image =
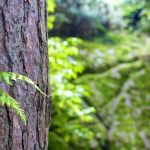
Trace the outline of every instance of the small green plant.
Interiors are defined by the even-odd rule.
[[[10,108],[15,110],[17,115],[20,116],[21,119],[26,126],[26,117],[24,111],[23,109],[22,111],[20,104],[8,94],[4,91],[5,90],[0,89],[0,103],[2,106],[5,105]],[[4,81],[7,85],[12,86],[12,82],[15,81],[23,81],[30,84],[34,86],[34,88],[42,94],[42,95],[47,96],[46,94],[42,92],[40,88],[36,85],[36,83],[32,81],[32,80],[25,76],[12,72],[0,72],[0,82]]]

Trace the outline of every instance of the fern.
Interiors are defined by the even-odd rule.
[[[35,82],[32,81],[32,80],[25,76],[12,72],[0,72],[0,82],[4,81],[7,85],[12,86],[12,82],[15,81],[22,81],[30,84],[34,86],[34,88],[38,91],[43,95],[48,97],[45,93],[41,91],[41,89],[37,86]],[[2,106],[5,105],[10,108],[14,109],[15,110],[17,115],[20,116],[21,119],[26,126],[26,117],[24,112],[21,108],[19,103],[4,91],[0,89],[0,103]]]
[[[42,92],[38,86],[37,86],[35,82],[32,81],[32,80],[25,76],[12,72],[0,72],[0,82],[3,81],[7,84],[11,86],[12,85],[12,81],[19,81],[20,80],[30,84],[34,86],[34,88],[38,89],[36,90],[38,91],[42,94],[46,96],[48,96],[43,92]]]
[[[20,116],[21,119],[24,123],[26,126],[26,117],[23,110],[20,108],[20,104],[14,99],[4,91],[0,89],[0,102],[2,106],[5,105],[10,108],[11,108],[15,110],[18,116]]]

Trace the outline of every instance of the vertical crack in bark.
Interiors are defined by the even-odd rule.
[[[23,13],[23,19],[21,27],[21,36],[23,45],[26,50],[26,45],[25,47],[27,40],[25,36],[25,30],[26,16],[26,3],[24,0],[23,5],[23,11],[24,15]],[[25,138],[24,140],[25,136],[25,130],[27,133],[26,128],[23,128],[22,131],[22,150],[25,150]],[[19,54],[22,56],[20,56],[22,59],[23,66],[23,70],[25,73],[26,76],[27,74],[27,72],[24,59],[23,57],[24,57],[22,53]],[[28,87],[26,92],[27,94],[28,91]],[[24,102],[25,104],[27,103],[25,102]]]
[[[10,116],[9,111],[7,107],[5,107],[7,115],[8,121],[9,132],[8,136],[9,134],[8,145],[8,149],[11,150],[12,146],[12,135],[11,137],[12,129],[12,122]]]
[[[39,42],[40,44],[41,42],[41,45],[39,44],[39,51],[42,55],[42,49],[41,51],[42,47],[41,47],[43,40],[42,42],[41,34],[40,25],[41,9],[40,0],[37,0],[38,18],[37,30],[38,34]],[[40,138],[40,128],[39,130],[40,126],[39,128],[40,124],[39,120],[40,118],[40,112],[42,108],[40,108],[41,104],[41,100],[38,101],[38,105],[37,114],[38,114],[37,121],[37,132],[38,136],[36,137],[38,137],[37,141],[38,139],[38,144],[40,149],[42,150],[41,142],[39,136]],[[42,74],[42,67],[43,61],[41,57],[40,58],[40,63],[41,61],[40,66],[40,74]],[[40,84],[39,86],[42,88]],[[42,81],[43,83],[43,80]]]

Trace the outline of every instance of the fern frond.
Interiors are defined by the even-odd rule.
[[[4,91],[0,89],[0,103],[2,106],[5,105],[10,108],[15,110],[17,115],[20,116],[21,119],[26,126],[26,117],[24,112],[21,108],[19,103]]]
[[[0,72],[0,82],[4,81],[7,85],[12,86],[12,81],[22,81],[30,84],[34,86],[34,88],[38,91],[43,95],[47,97],[48,97],[45,93],[41,91],[41,89],[37,86],[35,82],[32,81],[32,80],[25,76],[12,72]],[[18,116],[20,116],[21,119],[24,123],[26,126],[26,117],[23,110],[21,108],[19,103],[4,91],[0,89],[0,104],[2,105],[6,105],[6,106],[15,110]]]
[[[37,86],[35,82],[32,81],[32,80],[25,76],[12,72],[0,72],[0,82],[3,81],[7,84],[9,85],[13,85],[12,84],[13,79],[15,81],[20,81],[18,80],[23,81],[30,84],[34,86],[35,89],[45,96],[48,97],[45,93],[41,91],[41,89]]]

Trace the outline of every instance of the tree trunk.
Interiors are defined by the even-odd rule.
[[[0,0],[0,71],[11,71],[19,73],[28,77],[35,81],[42,90],[44,92],[48,95],[49,93],[48,68],[47,38],[47,27],[46,22],[47,18],[46,9],[46,0]],[[40,94],[30,85],[23,83],[16,83],[10,88],[3,84],[2,86],[12,97],[16,99],[21,103],[21,107],[25,110],[25,113],[27,117],[27,126],[24,126],[23,124],[13,111],[7,108],[0,107],[0,150],[47,150],[47,141],[50,118],[50,100]]]

